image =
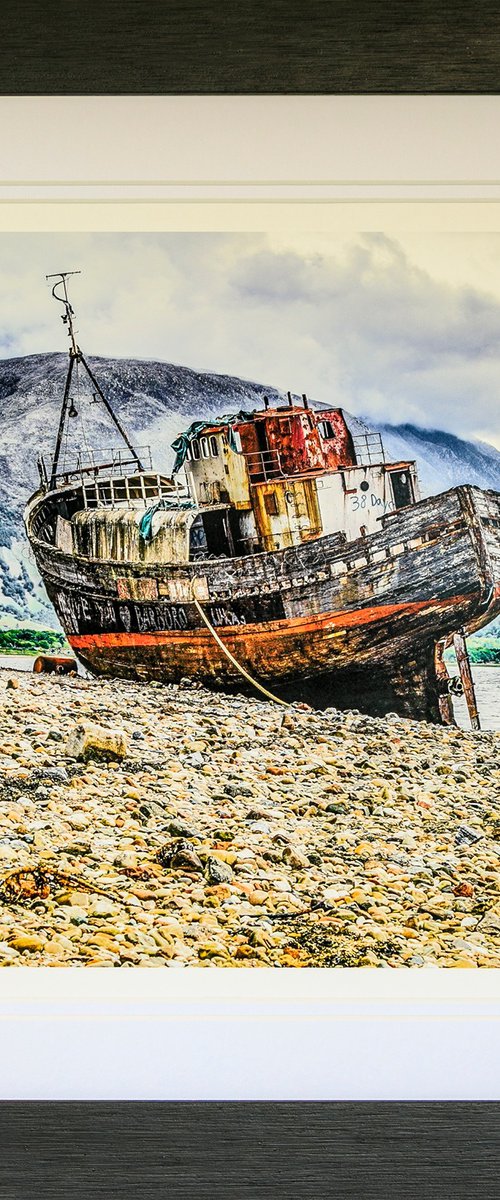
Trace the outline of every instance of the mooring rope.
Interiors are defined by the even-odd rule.
[[[195,585],[196,581],[194,578],[191,583],[191,590],[192,598],[198,613],[216,642],[225,655],[243,677],[247,679],[251,685],[272,701],[283,706],[288,707],[288,703],[275,695],[255,680],[241,664],[236,659],[225,645],[202,608],[195,594]]]

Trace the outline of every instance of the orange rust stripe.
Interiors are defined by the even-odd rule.
[[[237,643],[240,636],[256,635],[259,639],[263,637],[289,636],[322,630],[329,626],[333,628],[350,628],[374,623],[391,617],[413,613],[432,607],[433,601],[426,600],[398,604],[374,606],[356,610],[277,620],[273,622],[221,627],[217,630],[225,639]],[[78,635],[68,634],[68,640],[74,649],[103,646],[116,647],[151,646],[174,641],[178,644],[192,644],[194,640],[203,643],[211,643],[211,634],[203,628],[183,631],[125,632],[106,632]],[[455,596],[443,601],[434,601],[441,607],[450,607],[467,600],[468,596]]]

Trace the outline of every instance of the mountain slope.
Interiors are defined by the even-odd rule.
[[[496,490],[500,488],[500,452],[490,445],[478,442],[467,441],[445,432],[437,430],[424,430],[408,424],[398,426],[378,425],[389,459],[416,459],[418,466],[423,495],[430,495],[465,482],[482,487]]]
[[[0,361],[0,625],[30,621],[55,626],[55,619],[38,576],[23,532],[22,511],[27,498],[38,484],[37,458],[41,453],[49,464],[54,444],[68,360],[66,354],[46,354]],[[283,393],[274,388],[228,376],[204,373],[168,363],[136,360],[89,358],[89,364],[135,445],[151,444],[155,466],[168,473],[174,460],[169,443],[192,421],[203,417],[262,406],[264,394],[273,402],[283,402]],[[417,458],[424,495],[431,494],[463,482],[500,489],[500,452],[489,446],[460,439],[441,431],[425,431],[410,425],[397,426],[379,425],[390,459]],[[92,401],[92,395],[82,379],[75,379],[71,392],[78,415],[71,423],[71,449],[88,445],[102,448],[117,444],[117,436],[101,405]]]
[[[27,498],[38,484],[37,458],[42,454],[49,465],[53,451],[68,362],[66,354],[46,354],[0,361],[0,625],[31,621],[56,626],[55,617],[46,596],[24,536],[22,513]],[[151,444],[155,464],[160,470],[169,471],[174,460],[169,443],[193,420],[200,417],[262,406],[264,393],[275,403],[283,399],[282,394],[271,388],[231,377],[202,373],[169,363],[91,358],[87,361],[133,442],[138,445]],[[92,393],[80,367],[80,379],[74,377],[71,392],[78,416],[70,425],[72,452],[77,447],[108,447],[120,443],[117,434],[101,404],[92,402]]]

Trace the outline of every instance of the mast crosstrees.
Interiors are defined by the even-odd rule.
[[[76,341],[74,322],[75,314],[69,299],[67,281],[70,276],[80,274],[78,270],[47,275],[46,280],[55,279],[56,281],[52,288],[52,295],[56,300],[64,305],[65,312],[62,316],[63,323],[67,325],[70,340],[69,361],[54,452],[50,474],[50,489],[55,488],[62,443],[67,417],[73,415],[70,405],[70,391],[75,363],[81,363],[94,389],[94,399],[99,398],[121,437],[136,463],[138,471],[143,471],[143,465],[127,434],[109,402]],[[59,294],[62,287],[63,295]]]

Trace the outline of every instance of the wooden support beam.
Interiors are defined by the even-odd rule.
[[[468,710],[472,730],[478,730],[481,728],[475,693],[475,689],[465,637],[463,630],[454,634],[453,642]]]
[[[435,670],[438,689],[438,701],[441,720],[444,725],[456,725],[455,721],[452,698],[448,690],[449,680],[449,675],[446,663],[444,657],[444,652],[446,643],[443,641],[438,641],[435,646]]]

